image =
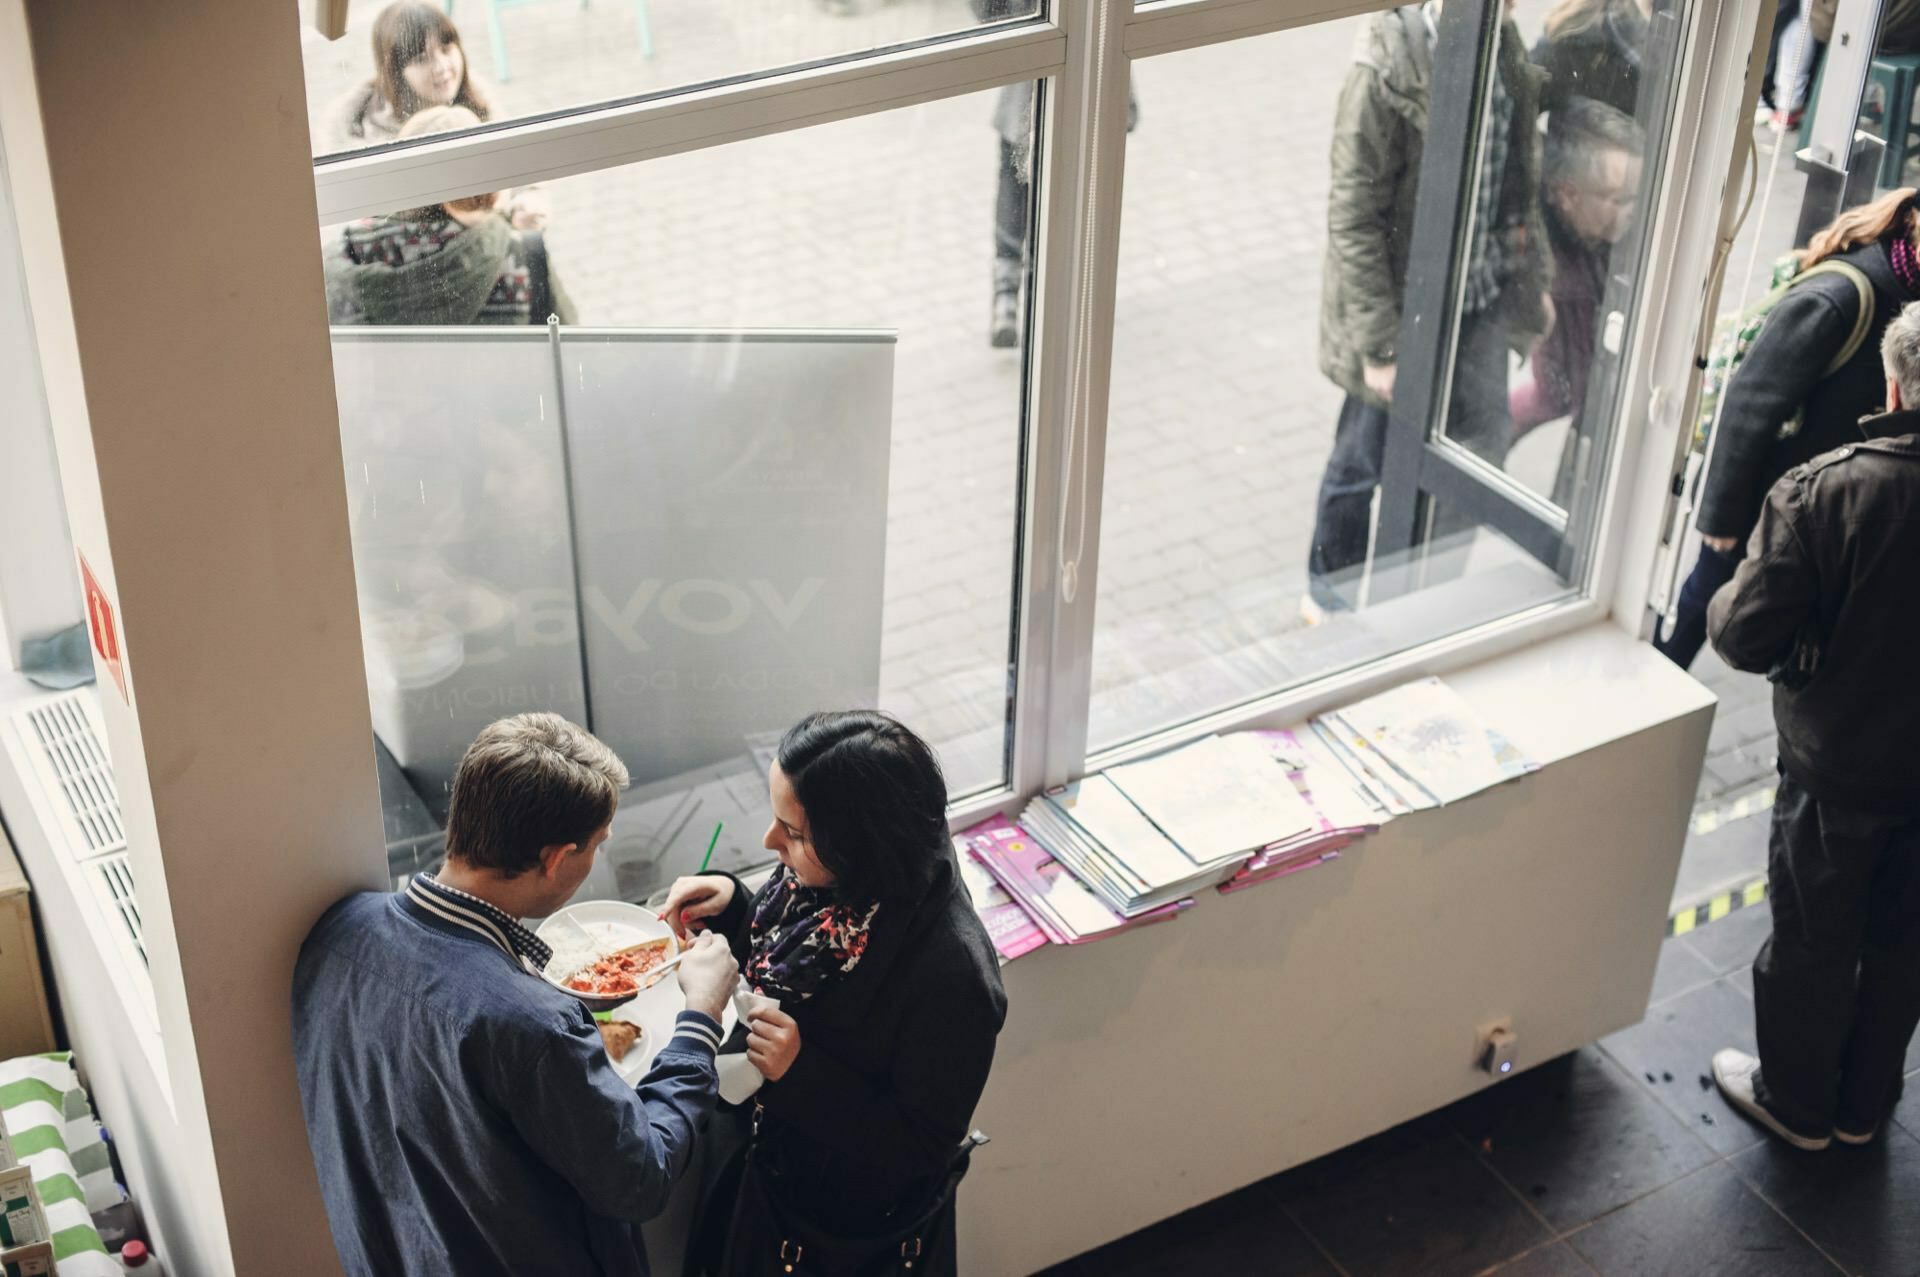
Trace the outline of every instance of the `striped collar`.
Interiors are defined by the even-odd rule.
[[[422,874],[411,878],[405,893],[408,899],[423,910],[446,922],[466,928],[493,943],[511,958],[525,961],[536,971],[543,970],[551,959],[551,949],[518,921],[490,903],[441,883],[434,876]]]

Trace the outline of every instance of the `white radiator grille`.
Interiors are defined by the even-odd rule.
[[[82,858],[125,849],[126,843],[118,794],[105,746],[82,699],[76,693],[31,708],[24,713],[29,739],[39,746],[46,767],[72,818],[71,832],[79,837],[75,852]]]
[[[117,920],[116,937],[123,931],[143,966],[147,964],[143,927],[134,890],[133,878],[127,853],[123,851],[100,857],[87,865],[104,911],[110,920]]]

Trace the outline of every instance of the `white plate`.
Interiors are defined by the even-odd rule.
[[[652,1065],[654,1058],[671,1038],[678,1015],[686,1009],[684,996],[673,973],[655,986],[611,1012],[611,1018],[639,1025],[642,1030],[642,1038],[628,1053],[625,1060],[614,1064],[616,1070],[627,1082],[636,1084]],[[723,1042],[738,1022],[738,1015],[730,998],[723,1011],[721,1023]]]
[[[678,952],[678,942],[671,930],[654,912],[621,901],[588,901],[561,909],[542,923],[537,935],[559,949],[565,945],[555,944],[553,934],[560,919],[567,919],[595,935],[602,943],[594,947],[600,956],[637,944],[664,939],[667,943],[666,955],[668,959]],[[617,998],[583,993],[569,988],[543,971],[542,976],[549,984],[577,998],[591,1010],[609,1010],[618,1004]]]
[[[611,1010],[612,1018],[641,1026],[642,1038],[614,1068],[626,1081],[636,1084],[651,1066],[654,1058],[672,1036],[677,1017],[685,1008],[685,1000],[675,973],[670,973],[657,984]],[[614,949],[668,936],[670,957],[679,950],[670,928],[652,911],[620,901],[589,901],[567,906],[552,917],[565,916],[597,933],[606,928]],[[739,1017],[730,999],[722,1017],[722,1039],[730,1034]],[[541,926],[543,934],[550,919]]]

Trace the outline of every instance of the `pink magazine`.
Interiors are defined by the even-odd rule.
[[[1252,863],[1216,888],[1222,894],[1228,894],[1316,867],[1339,858],[1341,849],[1350,844],[1350,839],[1341,838],[1312,852],[1290,860],[1273,862],[1257,867]]]
[[[1116,914],[1073,877],[1036,838],[1001,814],[966,829],[959,836],[981,863],[1054,943],[1073,945],[1169,918],[1192,905],[1191,897],[1128,920]]]

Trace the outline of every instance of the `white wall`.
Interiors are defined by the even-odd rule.
[[[994,1142],[977,1154],[960,1198],[961,1260],[966,1273],[1028,1273],[1434,1109],[1492,1082],[1472,1066],[1477,1026],[1511,1016],[1524,1070],[1643,1018],[1712,714],[1712,695],[1645,646],[1605,623],[1448,678],[1450,683],[1546,768],[1451,806],[1401,818],[1323,866],[1226,897],[1208,891],[1180,918],[1083,947],[1046,947],[1004,969],[1011,1011],[976,1123]]]
[[[3,148],[0,144],[0,544],[7,548],[0,556],[0,638],[7,646],[7,659],[0,659],[0,668],[18,660],[22,641],[54,632],[82,620],[79,591],[43,393]]]

